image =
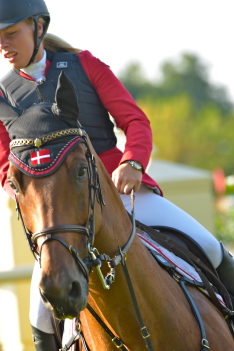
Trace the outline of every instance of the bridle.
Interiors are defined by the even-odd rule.
[[[79,134],[83,140],[87,149],[86,153],[86,157],[88,164],[89,201],[88,219],[85,226],[75,225],[60,225],[49,227],[33,233],[30,232],[26,227],[23,220],[17,196],[15,196],[16,204],[16,208],[18,216],[21,220],[26,238],[30,248],[36,260],[41,264],[41,254],[43,245],[55,239],[66,248],[72,256],[88,282],[91,269],[95,267],[104,289],[110,289],[110,285],[115,281],[115,268],[121,262],[134,306],[141,329],[141,334],[144,339],[147,349],[153,351],[153,348],[149,338],[149,334],[146,327],[143,322],[141,316],[126,264],[127,253],[136,235],[136,230],[134,210],[134,195],[132,190],[131,196],[132,204],[132,230],[128,240],[122,248],[118,247],[118,252],[114,258],[110,258],[109,255],[99,253],[97,249],[93,247],[95,232],[94,214],[95,208],[95,199],[99,203],[101,207],[106,205],[102,194],[95,158],[91,152],[87,138],[87,135],[84,129],[79,127]],[[64,240],[56,235],[61,232],[73,232],[87,236],[88,255],[83,259],[81,259],[76,249],[70,245]],[[122,341],[112,333],[112,332],[91,307],[89,304],[87,308],[94,317],[109,335],[117,348],[123,351],[127,351],[127,349]],[[106,262],[110,270],[104,278],[101,270],[102,262]],[[37,241],[39,237],[45,237],[38,253]],[[72,339],[70,346],[77,341],[78,330]],[[69,350],[68,346],[61,351]]]
[[[61,243],[69,252],[71,254],[82,271],[87,280],[92,267],[95,267],[104,288],[109,289],[111,284],[115,278],[115,267],[120,263],[130,247],[135,236],[135,220],[133,220],[132,231],[128,240],[121,251],[122,253],[116,255],[112,260],[107,254],[100,255],[97,249],[93,247],[95,234],[95,225],[94,221],[95,213],[95,199],[99,203],[101,207],[106,205],[105,204],[100,185],[99,177],[95,158],[92,153],[88,141],[86,131],[80,126],[77,130],[84,143],[86,148],[86,156],[88,167],[89,200],[88,201],[88,214],[85,226],[75,225],[59,225],[46,228],[43,229],[34,233],[30,232],[25,226],[17,197],[15,196],[17,214],[21,220],[26,238],[30,248],[35,258],[40,265],[42,248],[44,244],[50,241],[55,240]],[[70,245],[66,243],[66,241],[56,235],[56,234],[62,232],[73,232],[87,236],[88,256],[83,259],[81,259],[76,249]],[[110,272],[104,277],[100,268],[104,260],[110,268]],[[39,251],[38,252],[37,241],[41,237],[46,237],[42,243]],[[65,132],[61,131],[55,135],[56,139],[63,136]],[[23,144],[16,140],[14,145],[17,146]],[[41,141],[45,140],[42,136]],[[31,143],[34,142],[30,140]]]
[[[99,177],[97,170],[96,162],[95,158],[91,152],[88,142],[86,132],[82,127],[78,128],[79,134],[86,147],[86,156],[88,167],[89,200],[88,201],[88,214],[85,226],[75,225],[59,225],[46,228],[43,229],[34,233],[30,232],[25,226],[17,197],[15,195],[17,215],[21,220],[26,238],[30,248],[36,260],[41,264],[41,254],[43,245],[50,241],[55,240],[61,243],[69,252],[73,257],[88,281],[88,279],[94,255],[92,255],[95,231],[94,219],[95,203],[96,199],[101,206],[105,205],[100,186]],[[87,243],[89,250],[88,256],[83,261],[80,257],[76,249],[70,245],[66,243],[66,241],[56,235],[56,234],[62,232],[73,232],[87,236]],[[45,237],[38,252],[37,241],[39,237]],[[62,130],[60,135],[63,136]],[[58,137],[56,134],[56,140]]]
[[[33,234],[32,235],[31,239],[33,244],[36,245],[37,239],[40,237],[45,236],[45,238],[41,245],[39,254],[38,255],[38,259],[40,266],[41,264],[41,256],[42,248],[44,244],[49,242],[50,241],[55,240],[61,243],[69,252],[73,257],[76,263],[82,271],[87,281],[89,276],[90,271],[88,270],[87,266],[83,260],[80,257],[76,249],[70,245],[64,240],[56,235],[56,233],[63,232],[76,232],[76,233],[85,235],[89,241],[89,233],[87,228],[82,226],[76,225],[57,225],[59,226],[55,226],[47,228],[46,228]]]

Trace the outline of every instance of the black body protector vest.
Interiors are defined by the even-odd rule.
[[[18,70],[14,70],[8,73],[0,82],[0,87],[5,97],[12,105],[25,109],[33,105],[34,103],[47,102],[53,103],[59,75],[62,69],[71,81],[76,91],[79,107],[79,113],[78,120],[85,129],[90,138],[94,148],[97,154],[108,150],[116,146],[117,141],[114,131],[114,126],[110,119],[109,114],[101,102],[99,97],[87,76],[82,66],[77,54],[67,52],[55,53],[47,52],[47,56],[51,63],[50,67],[45,79],[41,82],[32,81],[25,78],[20,75]]]

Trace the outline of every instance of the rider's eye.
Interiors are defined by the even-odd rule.
[[[84,167],[79,167],[77,171],[77,176],[76,174],[77,179],[81,179],[85,177],[87,172],[87,168],[86,166]]]

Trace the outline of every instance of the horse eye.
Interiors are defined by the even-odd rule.
[[[18,191],[17,187],[16,186],[13,181],[9,180],[8,181],[8,182],[15,193],[19,192]]]
[[[78,168],[77,175],[76,174],[77,179],[81,179],[85,177],[87,173],[87,167],[85,166],[86,167],[82,167]]]

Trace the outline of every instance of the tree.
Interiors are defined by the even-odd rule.
[[[132,63],[126,67],[124,71],[120,74],[119,78],[126,88],[131,94],[135,101],[136,100],[149,95],[153,96],[157,95],[157,92],[158,88],[151,82],[145,78],[145,74],[140,64],[138,63]]]
[[[162,79],[156,82],[150,81],[146,79],[143,71],[139,63],[134,63],[130,65],[125,69],[120,76],[120,79],[132,95],[134,99],[142,99],[150,96],[151,98],[158,99],[186,94],[190,97],[193,111],[196,112],[203,108],[207,104],[213,104],[218,107],[223,114],[224,115],[233,109],[233,103],[229,100],[227,92],[224,87],[214,85],[209,82],[208,67],[196,55],[185,53],[180,58],[178,62],[167,61],[162,64],[161,71]]]
[[[208,69],[196,55],[188,54],[184,53],[181,57],[180,61],[177,63],[165,62],[162,66],[162,70],[163,76],[162,80],[158,85],[162,91],[162,96],[173,96],[185,93],[189,95],[192,101],[194,110],[197,111],[207,104],[213,104],[218,106],[224,114],[225,113],[232,109],[232,105],[227,96],[225,89],[221,87],[212,85],[209,81]]]
[[[150,98],[137,101],[139,105],[144,111],[150,120],[154,141],[156,146],[157,154],[153,154],[152,156],[185,164],[200,168],[212,170],[217,167],[223,168],[226,174],[230,174],[234,173],[234,166],[233,162],[234,146],[233,132],[234,128],[234,115],[231,113],[227,114],[225,120],[219,108],[212,103],[206,105],[196,113],[194,111],[192,107],[193,103],[190,97],[186,94],[182,94],[177,96],[160,98],[156,101]]]

